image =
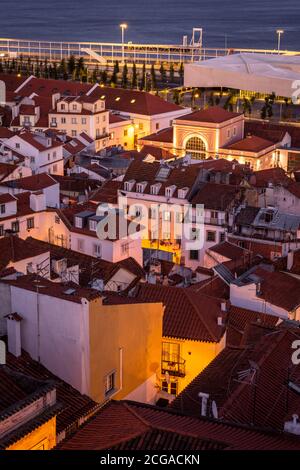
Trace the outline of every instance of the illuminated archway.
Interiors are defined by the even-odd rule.
[[[187,153],[191,154],[192,158],[199,159],[205,159],[206,157],[206,151],[207,151],[205,142],[199,137],[197,136],[193,136],[188,139],[185,145],[185,149]]]

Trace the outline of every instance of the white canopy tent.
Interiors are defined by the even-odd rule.
[[[191,87],[203,87],[207,88],[216,87],[220,87],[231,88],[269,94],[273,92],[278,96],[292,98],[296,96],[298,90],[298,103],[300,96],[300,55],[287,55],[244,53],[239,53],[189,64],[185,64],[184,79],[184,85]]]

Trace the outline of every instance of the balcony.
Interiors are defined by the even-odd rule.
[[[204,219],[204,223],[210,225],[223,226],[227,224],[226,220],[225,218],[221,218],[205,217]]]
[[[100,135],[96,135],[96,140],[102,140],[110,137],[110,134],[109,133],[105,133]]]
[[[164,355],[163,354],[162,359],[161,370],[163,375],[167,372],[168,372],[170,376],[183,377],[185,377],[186,373],[185,368],[185,360],[180,357],[176,355]]]
[[[57,122],[50,122],[50,128],[56,128],[57,126]]]

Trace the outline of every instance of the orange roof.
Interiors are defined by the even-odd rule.
[[[230,112],[221,107],[217,106],[214,106],[198,111],[176,118],[176,122],[179,121],[186,121],[214,123],[219,124],[230,120],[235,118],[239,116],[243,116],[243,113]]]
[[[245,138],[233,143],[223,147],[223,149],[231,150],[235,150],[249,152],[257,153],[268,148],[272,146],[274,146],[274,142],[268,140],[254,135],[250,135]]]

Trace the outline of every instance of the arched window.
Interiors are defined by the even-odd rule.
[[[206,157],[206,146],[203,140],[199,137],[191,137],[187,142],[185,147],[186,151],[192,155],[192,158],[201,159],[205,159]]]

